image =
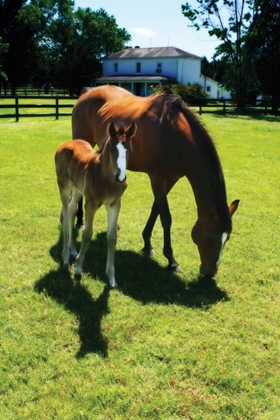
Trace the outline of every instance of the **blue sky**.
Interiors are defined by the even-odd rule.
[[[173,46],[194,54],[201,56],[206,56],[210,62],[218,42],[215,37],[209,37],[207,31],[203,30],[198,31],[188,27],[188,21],[183,15],[181,11],[181,5],[185,4],[184,0],[75,0],[75,6],[84,8],[88,7],[95,11],[102,8],[110,15],[114,16],[119,27],[124,28],[131,34],[132,40],[128,45],[132,46],[149,47],[154,47]],[[197,2],[194,0],[188,1],[196,6]]]

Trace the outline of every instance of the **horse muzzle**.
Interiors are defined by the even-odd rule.
[[[200,265],[200,270],[199,268],[200,274],[200,275],[204,277],[205,278],[209,279],[213,278],[217,274],[218,268],[218,267],[211,269],[211,270],[206,267],[202,265]]]

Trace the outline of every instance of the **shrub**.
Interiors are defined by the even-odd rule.
[[[208,96],[203,89],[202,85],[198,84],[194,84],[188,83],[187,85],[180,83],[169,84],[164,85],[160,85],[153,89],[155,93],[165,92],[174,94],[181,98],[184,101],[191,105],[206,104]]]

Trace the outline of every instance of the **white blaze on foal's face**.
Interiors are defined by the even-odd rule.
[[[221,248],[218,260],[216,264],[217,264],[217,268],[219,266],[221,259],[224,247],[225,244],[228,238],[228,234],[227,233],[223,233],[221,237]]]
[[[126,176],[126,156],[127,152],[124,146],[120,141],[117,146],[118,151],[117,166],[120,171],[120,173],[118,177],[120,182],[122,182],[125,180]]]

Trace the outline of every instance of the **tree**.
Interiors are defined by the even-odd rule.
[[[123,49],[126,42],[130,40],[130,36],[125,29],[118,28],[114,17],[108,15],[106,11],[102,9],[93,12],[90,8],[84,9],[79,8],[73,15],[73,18],[63,22],[58,20],[53,23],[50,29],[52,42],[51,46],[52,54],[52,59],[56,61],[55,72],[55,78],[56,84],[60,86],[65,85],[72,91],[80,91],[81,87],[87,85],[92,85],[95,78],[101,75],[102,71],[102,58],[111,53]]]
[[[1,80],[7,81],[7,76],[3,69],[3,64],[5,53],[7,52],[8,48],[8,44],[3,43],[1,36],[0,39],[0,87],[1,85]]]
[[[208,29],[209,36],[216,36],[222,43],[216,48],[215,59],[220,57],[222,61],[227,63],[223,77],[222,83],[231,92],[233,99],[237,102],[237,106],[240,112],[244,112],[245,106],[246,93],[251,89],[250,85],[251,81],[248,75],[247,57],[244,53],[244,44],[245,38],[252,16],[251,12],[252,8],[253,0],[197,0],[198,5],[197,9],[191,7],[189,3],[182,5],[182,13],[192,23],[189,25],[200,31],[201,27]]]
[[[248,52],[254,55],[254,70],[258,83],[259,93],[273,97],[272,98],[272,111],[276,112],[279,105],[280,95],[280,74],[279,70],[280,66],[280,0],[269,0],[267,1],[255,0],[254,14],[252,22],[248,32],[248,36],[246,42],[246,48]]]
[[[25,51],[30,49],[30,43],[31,35],[29,30],[25,30],[18,20],[18,12],[23,7],[27,0],[0,0],[0,35],[4,43],[8,44],[8,48],[4,56],[3,65],[6,76],[14,87],[18,79],[22,82],[25,80],[27,72],[28,60],[26,56]]]
[[[31,82],[36,85],[48,87],[52,85],[60,87],[67,87],[72,92],[80,90],[83,85],[90,85],[97,76],[101,75],[102,63],[102,57],[110,53],[124,48],[126,42],[130,40],[130,36],[126,30],[118,27],[114,17],[109,15],[102,9],[93,12],[90,8],[74,10],[74,0],[0,0],[0,36],[9,47],[3,61],[3,68],[12,87],[14,93],[17,86]]]

